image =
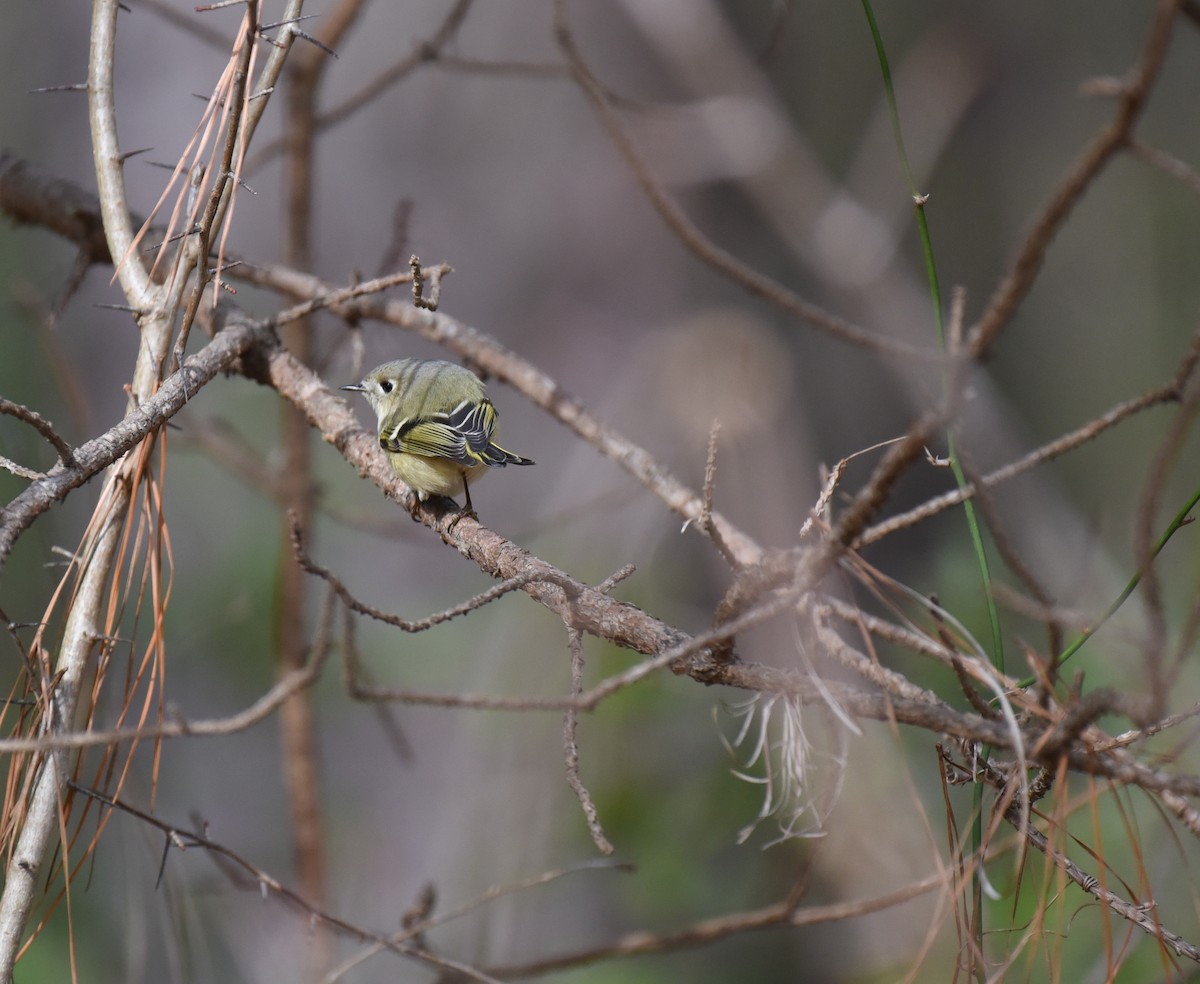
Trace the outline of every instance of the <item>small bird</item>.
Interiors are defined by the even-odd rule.
[[[409,359],[388,362],[373,369],[360,383],[345,385],[340,389],[363,393],[377,416],[379,445],[387,452],[395,473],[424,501],[431,495],[456,496],[461,488],[466,502],[464,513],[474,515],[468,486],[491,467],[535,464],[529,459],[509,452],[492,441],[498,416],[481,380],[469,369],[446,361]]]

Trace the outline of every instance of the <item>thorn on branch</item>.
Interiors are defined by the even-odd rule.
[[[266,24],[260,26],[259,30],[264,31],[275,30],[279,28],[291,25],[295,25],[306,21],[315,19],[322,16],[314,13],[301,15],[291,18]]]
[[[151,253],[159,251],[176,242],[201,232],[201,226],[197,223],[187,230],[176,234],[159,243],[150,245],[144,248],[144,252]]]
[[[56,92],[88,92],[88,84],[86,83],[71,84],[36,88],[26,91],[30,94],[36,94]]]
[[[230,262],[221,264],[208,268],[207,274],[210,279],[216,278],[219,275],[243,265],[244,261],[240,260],[235,260]],[[231,286],[222,283],[221,287],[233,294],[237,293],[236,289]]]
[[[289,27],[292,36],[309,42],[335,59],[339,57],[334,49],[318,39],[298,29],[294,26],[303,21],[317,17],[317,14],[309,14],[269,24],[263,25],[259,28],[258,35],[262,40],[278,46],[282,46],[281,42],[276,39],[267,37],[265,32],[283,27]]]
[[[246,182],[240,176],[237,172],[230,170],[225,172],[224,179],[232,179],[239,187],[244,189],[249,193],[257,197],[258,193]]]
[[[95,303],[93,306],[98,308],[114,310],[133,314],[136,317],[140,317],[142,313],[141,309],[127,305],[106,303]]]

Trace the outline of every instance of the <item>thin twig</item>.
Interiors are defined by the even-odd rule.
[[[491,973],[506,980],[540,976],[609,959],[670,951],[713,944],[732,935],[778,927],[799,927],[820,925],[852,919],[898,906],[945,886],[946,876],[940,872],[922,878],[900,888],[868,899],[818,906],[799,907],[793,899],[786,899],[763,908],[701,920],[685,928],[672,932],[657,934],[640,931],[627,934],[609,943],[519,965],[508,965],[488,968]]]
[[[1195,193],[1200,194],[1200,172],[1181,160],[1161,149],[1149,145],[1135,137],[1131,137],[1128,145],[1131,153],[1180,182]]]
[[[940,353],[922,350],[898,340],[870,332],[822,309],[734,257],[700,231],[652,173],[614,109],[607,91],[585,60],[568,22],[566,0],[554,0],[555,36],[580,88],[590,101],[609,137],[626,162],[649,202],[683,246],[704,263],[750,293],[766,300],[822,333],[869,351],[925,361],[942,362]]]
[[[990,493],[991,488],[978,471],[966,441],[958,433],[957,452],[959,463],[967,480],[967,485],[976,490],[972,500],[978,505],[986,527],[1000,556],[1009,569],[1025,586],[1046,613],[1051,614],[1056,610],[1056,603],[1049,591],[1022,558],[1010,536]],[[1062,649],[1063,626],[1052,617],[1047,620],[1047,652],[1056,653]]]
[[[246,730],[271,716],[292,694],[311,687],[319,678],[328,656],[328,647],[312,647],[306,664],[281,678],[259,698],[243,710],[221,718],[189,720],[177,714],[161,723],[143,726],[72,732],[24,738],[0,739],[0,754],[59,749],[75,749],[110,745],[147,739],[171,739],[183,737],[202,737],[225,736]]]
[[[563,735],[567,781],[580,803],[594,844],[601,853],[607,856],[614,852],[614,847],[604,833],[594,801],[579,775],[579,760],[577,740],[577,712],[571,707],[564,712]],[[571,696],[578,697],[583,691],[583,656],[582,635],[576,630],[570,630],[568,636],[569,647],[571,652]]]
[[[0,467],[8,471],[18,477],[30,480],[39,480],[45,477],[45,473],[27,468],[3,456],[0,456]]]
[[[165,851],[173,847],[181,851],[197,847],[231,864],[242,873],[249,875],[264,896],[272,895],[312,920],[360,942],[370,942],[397,955],[413,959],[490,984],[499,984],[496,978],[460,962],[441,957],[423,949],[390,939],[344,919],[310,902],[304,896],[234,850],[200,833],[160,820],[152,814],[71,780],[70,788],[99,802],[111,809],[118,810],[163,833]]]
[[[651,453],[596,419],[556,381],[503,346],[492,336],[443,314],[418,310],[410,303],[368,297],[373,281],[343,289],[285,267],[243,267],[233,272],[236,278],[308,300],[277,318],[301,316],[311,310],[328,307],[343,318],[378,320],[411,330],[473,362],[488,376],[504,380],[632,475],[685,520],[698,521],[702,508],[701,497],[671,475]],[[711,517],[740,566],[760,561],[763,548],[716,511]],[[409,274],[395,274],[395,283],[407,282]]]
[[[521,892],[553,882],[569,875],[592,870],[633,871],[633,866],[627,863],[611,861],[606,859],[592,859],[562,868],[552,869],[510,884],[491,887],[474,899],[451,911],[436,917],[425,916],[404,927],[404,931],[389,939],[400,944],[410,939],[417,939],[434,928],[454,921],[499,898]],[[331,971],[323,980],[323,984],[337,984],[349,971],[386,949],[378,944],[373,944]]]
[[[1027,235],[1009,272],[996,288],[979,320],[968,334],[968,348],[972,359],[982,359],[1011,320],[1035,280],[1051,242],[1086,191],[1091,188],[1100,172],[1117,153],[1126,146],[1164,60],[1180,0],[1159,0],[1152,25],[1140,52],[1138,64],[1123,88],[1113,120],[1093,139],[1055,189]]]
[[[1159,513],[1169,478],[1179,461],[1200,409],[1200,388],[1192,387],[1186,391],[1179,410],[1166,428],[1147,470],[1136,513],[1135,546],[1137,566],[1143,573],[1140,589],[1148,626],[1147,636],[1141,647],[1145,674],[1157,716],[1165,711],[1169,682],[1165,654],[1167,643],[1167,619],[1157,567],[1153,562],[1156,551],[1156,526],[1161,523]]]
[[[1145,740],[1188,721],[1195,720],[1200,714],[1200,701],[1187,709],[1136,729],[1121,733],[1104,742],[1095,745],[1097,751],[1105,751],[1120,747],[1126,747],[1131,744]]]
[[[713,522],[713,498],[715,489],[718,442],[721,428],[719,420],[714,419],[710,431],[707,448],[702,497],[702,506],[698,526],[712,542],[717,550],[730,566],[736,569],[738,565],[738,560],[723,539],[720,528]]]
[[[440,302],[440,295],[443,276],[453,272],[453,268],[444,263],[436,267],[431,268],[427,284],[418,254],[413,253],[410,258],[409,264],[412,281],[413,306],[430,311],[436,311]],[[428,293],[425,292],[428,285]]]
[[[1126,419],[1154,406],[1177,401],[1192,378],[1200,357],[1200,325],[1194,331],[1187,351],[1172,379],[1166,383],[1153,387],[1138,396],[1122,402],[1077,428],[1030,452],[1021,458],[985,475],[982,480],[986,487],[991,487],[1012,479],[1046,462],[1054,459],[1094,439]],[[976,486],[969,484],[965,487],[947,492],[905,512],[878,523],[864,531],[853,544],[858,548],[872,544],[897,531],[915,525],[963,501],[976,493]]]
[[[538,575],[532,572],[510,578],[471,599],[420,620],[408,620],[365,604],[354,597],[337,576],[311,559],[304,547],[303,534],[296,514],[289,511],[288,520],[291,532],[292,547],[296,560],[306,572],[325,581],[348,609],[410,633],[419,633],[477,610],[494,601],[525,586]]]
[[[1016,829],[1023,840],[1047,857],[1065,876],[1117,915],[1136,925],[1152,937],[1167,945],[1177,955],[1200,962],[1200,947],[1165,929],[1157,917],[1154,902],[1136,903],[1123,899],[1111,891],[1097,878],[1084,870],[1051,844],[1047,836],[1027,819],[1016,805],[1012,804],[1003,810],[1003,818]],[[1008,783],[1002,772],[993,766],[987,766],[982,773],[989,783],[1002,790]],[[976,779],[979,774],[978,770],[969,770],[953,762],[953,767]]]
[[[430,38],[415,43],[409,53],[340,103],[316,116],[312,123],[315,134],[335,126],[384,93],[418,68],[438,58],[443,48],[453,41],[474,0],[456,0],[442,22]],[[287,148],[283,138],[264,145],[248,163],[246,172],[253,173],[282,153]]]

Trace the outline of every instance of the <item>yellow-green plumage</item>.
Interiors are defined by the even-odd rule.
[[[469,486],[491,467],[534,464],[532,460],[509,452],[493,442],[498,417],[481,380],[466,368],[448,362],[406,359],[386,363],[369,372],[362,382],[341,388],[363,393],[377,415],[379,443],[389,455],[395,473],[424,500],[430,495],[456,496],[462,490],[470,510]]]

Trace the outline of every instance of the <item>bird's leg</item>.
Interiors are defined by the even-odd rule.
[[[447,531],[453,530],[454,526],[465,517],[469,517],[478,521],[478,516],[473,507],[469,491],[469,484],[464,474],[463,479],[465,506],[459,510],[458,514],[452,521]]]

